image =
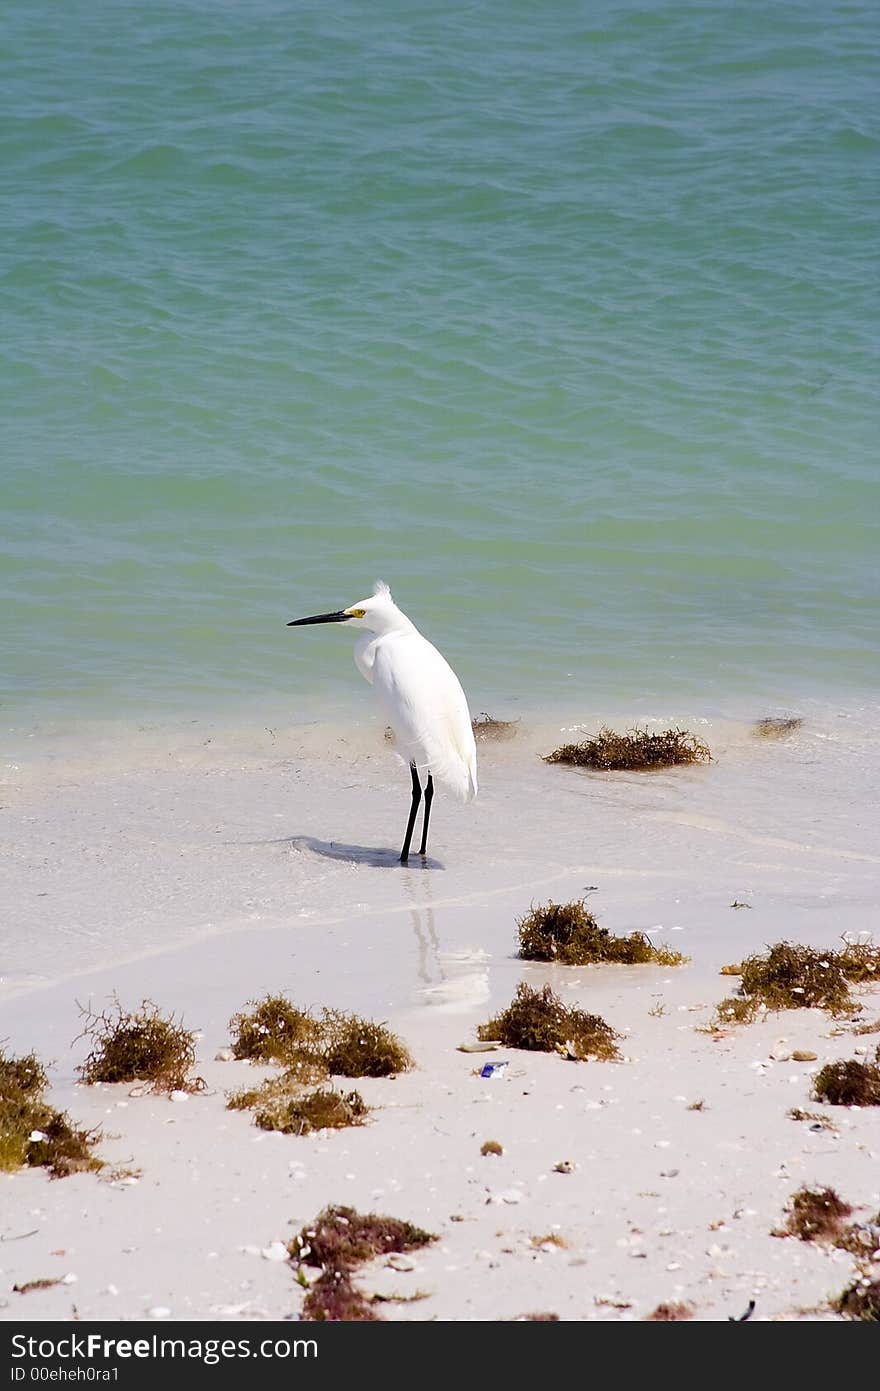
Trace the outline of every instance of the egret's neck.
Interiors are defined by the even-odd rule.
[[[394,634],[412,634],[418,631],[410,619],[395,605],[389,604],[381,609],[371,612],[368,619],[363,625],[365,629],[373,638],[387,636]]]

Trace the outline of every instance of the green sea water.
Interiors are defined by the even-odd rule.
[[[0,20],[0,394],[0,693],[4,717],[135,715],[287,703],[292,713],[363,698],[338,629],[286,631],[287,619],[355,602],[379,576],[458,669],[475,708],[685,699],[717,708],[876,691],[878,614],[878,210],[880,202],[879,10],[874,2],[684,3],[680,0],[304,3],[275,0],[8,0]]]

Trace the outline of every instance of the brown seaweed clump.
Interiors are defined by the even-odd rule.
[[[790,1108],[786,1114],[790,1119],[803,1122],[809,1122],[812,1126],[833,1132],[837,1132],[838,1128],[830,1118],[819,1112],[808,1111],[800,1107]]]
[[[755,721],[751,733],[756,737],[767,739],[781,739],[801,728],[804,722],[802,717],[788,716],[784,717],[765,717]]]
[[[694,1311],[691,1305],[681,1302],[665,1302],[658,1305],[650,1314],[646,1316],[645,1321],[683,1321],[692,1319]]]
[[[508,740],[515,737],[520,722],[518,719],[509,721],[497,719],[484,712],[472,719],[472,728],[475,739],[479,742],[497,741]]]
[[[788,1205],[786,1225],[771,1234],[778,1237],[794,1236],[804,1242],[816,1242],[846,1252],[857,1259],[858,1266],[872,1275],[876,1273],[875,1261],[880,1253],[880,1213],[871,1221],[847,1221],[853,1209],[830,1187],[812,1190],[804,1186],[793,1195]]]
[[[291,1074],[297,1073],[303,1082],[322,1080],[331,1075],[385,1077],[413,1067],[413,1060],[404,1045],[384,1024],[341,1011],[324,1009],[320,1019],[298,1008],[283,996],[267,995],[263,1000],[251,1003],[251,1010],[234,1015],[230,1022],[234,1056],[259,1062],[276,1061],[283,1063]]]
[[[596,963],[679,965],[686,961],[686,957],[664,945],[654,946],[642,932],[634,932],[626,936],[615,936],[607,929],[599,926],[593,914],[586,908],[584,899],[563,904],[549,902],[545,905],[533,906],[528,914],[517,921],[520,947],[519,955],[523,960],[554,961],[567,965],[581,965]]]
[[[335,1269],[328,1269],[310,1286],[304,1300],[300,1317],[302,1321],[382,1321],[368,1299],[355,1286],[349,1272]]]
[[[845,946],[835,954],[847,980],[855,984],[868,984],[880,982],[880,947],[864,943],[846,942]]]
[[[305,1053],[313,1053],[320,1029],[309,1013],[296,1007],[285,996],[267,994],[262,1000],[249,1002],[251,1009],[235,1014],[230,1021],[233,1054],[236,1059],[246,1059],[256,1062],[278,1062],[290,1065]]]
[[[861,1007],[852,999],[849,987],[851,981],[858,983],[880,978],[880,948],[848,944],[843,950],[822,950],[783,941],[770,946],[765,953],[753,955],[742,962],[739,970],[741,995],[723,1000],[716,1009],[717,1024],[750,1022],[762,1007],[771,1010],[814,1007],[826,1009],[835,1015],[856,1013]],[[733,974],[731,968],[725,968],[725,974]]]
[[[413,1059],[401,1041],[383,1024],[340,1011],[324,1010],[320,1027],[321,1056],[330,1074],[349,1077],[386,1077],[413,1068]]]
[[[834,1105],[855,1106],[880,1106],[880,1047],[877,1048],[873,1062],[850,1059],[826,1064],[816,1075],[813,1085],[815,1098]]]
[[[717,1005],[713,1022],[715,1026],[722,1026],[730,1024],[744,1024],[752,1022],[758,1013],[760,1006],[760,1000],[753,997],[740,997],[732,996],[725,998]]]
[[[789,1203],[786,1225],[778,1234],[785,1236],[793,1236],[804,1242],[814,1241],[836,1245],[844,1230],[844,1222],[852,1213],[852,1207],[840,1197],[832,1187],[825,1187],[814,1189],[804,1186],[794,1193]]]
[[[425,1246],[436,1240],[436,1236],[407,1221],[371,1213],[365,1215],[348,1206],[334,1205],[322,1210],[315,1222],[302,1230],[289,1244],[290,1258],[308,1266],[350,1270],[381,1255],[405,1252]]]
[[[89,1084],[140,1081],[148,1083],[154,1092],[188,1091],[193,1092],[204,1089],[204,1079],[189,1076],[196,1054],[194,1033],[171,1017],[165,1018],[153,1002],[144,999],[138,1011],[125,1012],[115,996],[111,1008],[97,1014],[83,1010],[86,1021],[82,1035],[91,1041],[90,1051],[79,1071],[83,1081]]]
[[[544,761],[605,771],[628,770],[646,770],[711,761],[711,754],[706,744],[696,736],[680,729],[668,729],[660,733],[650,733],[645,729],[634,728],[623,735],[604,726],[596,737],[581,742],[563,745],[544,757]]]
[[[746,996],[756,997],[773,1010],[804,1007],[816,1007],[845,1012],[851,1005],[846,973],[837,952],[827,952],[783,941],[770,947],[766,954],[751,956],[742,962],[741,989]]]
[[[347,1206],[330,1206],[321,1212],[313,1225],[302,1229],[288,1245],[290,1257],[299,1266],[319,1267],[322,1273],[310,1288],[305,1298],[301,1317],[308,1321],[376,1321],[378,1317],[368,1300],[354,1286],[353,1277],[358,1267],[378,1256],[404,1252],[422,1247],[436,1240],[435,1236],[406,1221],[371,1213],[364,1215]]]
[[[484,1041],[496,1040],[507,1046],[533,1051],[558,1052],[577,1061],[592,1057],[605,1060],[617,1058],[619,1054],[615,1041],[619,1036],[600,1016],[588,1014],[578,1009],[566,1007],[547,984],[540,991],[521,982],[510,1006],[478,1028],[478,1037]]]
[[[852,1320],[880,1322],[880,1278],[871,1279],[868,1275],[856,1280],[834,1301],[833,1306],[839,1313]]]
[[[253,1109],[258,1128],[287,1134],[304,1135],[320,1130],[344,1128],[361,1124],[370,1110],[357,1090],[345,1094],[324,1087],[306,1093],[302,1088],[299,1071],[268,1080],[256,1088],[239,1090],[228,1099],[227,1109]]]
[[[52,1107],[45,1099],[48,1078],[42,1065],[33,1053],[16,1058],[10,1057],[0,1047],[0,1171],[14,1171],[23,1167],[45,1167],[54,1178],[61,1178],[77,1172],[100,1169],[103,1162],[91,1153],[99,1135],[77,1127],[66,1114]]]
[[[249,1011],[236,1014],[230,1022],[235,1056],[256,1061],[284,1061],[286,1071],[256,1087],[241,1089],[230,1096],[227,1104],[229,1109],[253,1109],[258,1127],[300,1135],[323,1129],[341,1128],[362,1123],[369,1109],[358,1092],[341,1093],[324,1086],[307,1093],[305,1087],[330,1080],[331,1076],[360,1077],[388,1077],[413,1066],[413,1060],[401,1041],[383,1024],[340,1011],[323,1009],[320,1020],[294,1006],[284,996],[266,996]]]

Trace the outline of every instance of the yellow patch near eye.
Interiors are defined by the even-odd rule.
[[[363,618],[366,614],[366,610],[359,608],[354,608],[345,611],[348,616],[358,618]]]

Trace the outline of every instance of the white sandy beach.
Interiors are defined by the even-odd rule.
[[[852,1257],[772,1235],[790,1195],[801,1183],[832,1184],[865,1220],[880,1210],[880,1109],[822,1108],[810,1100],[810,1077],[822,1063],[874,1043],[816,1011],[789,1011],[716,1039],[699,1029],[734,983],[718,967],[782,938],[821,945],[877,929],[876,762],[869,711],[810,711],[802,730],[779,743],[752,739],[747,724],[702,718],[692,711],[658,712],[659,727],[680,722],[709,741],[714,764],[648,776],[584,774],[542,764],[536,755],[573,735],[526,719],[512,743],[480,748],[481,797],[467,809],[436,799],[428,866],[395,864],[408,803],[407,777],[385,747],[378,724],[124,731],[16,731],[6,736],[3,762],[1,1036],[11,1052],[34,1050],[49,1064],[53,1100],[82,1124],[101,1127],[106,1173],[52,1181],[36,1170],[0,1176],[0,1318],[136,1319],[161,1309],[172,1319],[296,1318],[303,1294],[276,1249],[331,1202],[410,1219],[438,1234],[437,1244],[412,1256],[413,1270],[367,1269],[364,1289],[426,1298],[380,1306],[386,1319],[506,1319],[542,1310],[567,1319],[642,1319],[661,1301],[688,1301],[697,1320],[727,1320],[756,1299],[755,1319],[831,1317],[824,1303],[850,1281]],[[232,1013],[269,990],[387,1020],[415,1055],[417,1069],[396,1079],[353,1082],[375,1109],[363,1128],[301,1139],[259,1132],[247,1114],[225,1110],[225,1092],[258,1074],[247,1064],[215,1061]],[[197,1030],[206,1093],[181,1101],[77,1084],[79,1004],[102,1005],[115,992],[127,1008],[147,996]],[[624,1034],[621,1063],[582,1063],[500,1049],[510,1068],[498,1081],[474,1076],[485,1057],[456,1051],[523,980],[550,981],[566,1001],[599,1013]],[[693,958],[685,968],[535,968],[515,959],[515,919],[535,901],[577,898],[590,887],[590,907],[611,931],[647,930]],[[838,1129],[814,1131],[786,1115],[793,1105],[826,1111]],[[13,1285],[58,1276],[68,1282],[20,1296]],[[863,995],[864,1019],[880,1015],[880,991]],[[502,1157],[480,1156],[485,1139],[502,1143]],[[815,1050],[817,1062],[792,1063],[794,1049]],[[137,1170],[137,1180],[111,1178],[115,1169]],[[564,1246],[532,1243],[554,1233]]]

